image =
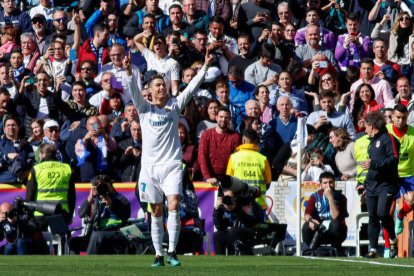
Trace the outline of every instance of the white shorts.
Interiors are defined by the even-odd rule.
[[[141,202],[156,203],[163,203],[163,195],[167,196],[172,195],[180,195],[182,190],[182,178],[183,174],[182,163],[170,163],[172,164],[154,165],[149,165],[151,166],[142,165],[139,180],[139,193]]]

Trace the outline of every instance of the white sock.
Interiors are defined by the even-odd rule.
[[[151,221],[151,235],[154,248],[157,256],[163,256],[162,245],[164,233],[163,219],[162,215],[161,217],[156,217],[152,216]]]
[[[168,217],[167,226],[169,238],[169,245],[168,252],[172,252],[176,250],[176,246],[178,241],[180,230],[180,218],[179,214],[177,210],[172,210],[174,211],[168,211]]]

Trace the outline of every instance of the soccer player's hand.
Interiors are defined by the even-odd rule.
[[[205,59],[205,65],[209,66],[210,65],[211,65],[214,60],[214,56],[212,55],[210,50],[208,49],[207,48]]]

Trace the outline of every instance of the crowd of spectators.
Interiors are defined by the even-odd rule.
[[[26,183],[28,174],[38,159],[38,147],[45,142],[56,145],[56,159],[71,165],[78,182],[88,182],[99,174],[106,174],[116,181],[136,182],[139,176],[142,137],[139,117],[127,84],[126,65],[129,61],[143,97],[151,103],[151,95],[145,87],[155,74],[162,74],[166,82],[166,88],[173,97],[180,94],[203,65],[206,51],[213,52],[215,59],[204,80],[183,112],[179,127],[183,156],[192,180],[206,181],[214,185],[225,174],[229,157],[241,143],[241,133],[246,129],[254,129],[260,138],[259,151],[266,156],[271,167],[273,180],[295,178],[296,132],[298,117],[306,117],[308,138],[303,159],[304,179],[316,181],[325,170],[334,173],[336,179],[350,180],[356,177],[356,163],[353,153],[354,141],[365,133],[364,119],[371,111],[381,111],[387,119],[392,108],[399,103],[408,108],[408,124],[414,123],[414,109],[412,92],[414,49],[413,0],[286,0],[213,0],[102,0],[98,1],[34,0],[2,0],[0,11],[0,183]]]

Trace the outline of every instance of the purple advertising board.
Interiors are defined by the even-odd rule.
[[[200,218],[205,220],[205,231],[210,235],[210,247],[212,252],[214,252],[213,241],[212,239],[214,231],[214,225],[212,219],[216,192],[216,188],[207,183],[199,182],[195,182],[194,185],[198,197],[200,214]],[[135,183],[115,183],[114,186],[116,190],[124,195],[129,201],[131,205],[131,217],[137,217],[140,207],[135,194]],[[76,206],[73,221],[69,228],[76,228],[82,226],[82,222],[78,215],[78,208],[87,198],[90,192],[91,183],[76,183]],[[21,185],[0,184],[0,203],[5,202],[13,203],[13,199],[20,195],[24,200],[26,191],[25,186]],[[73,236],[79,235],[82,231],[76,231]]]

